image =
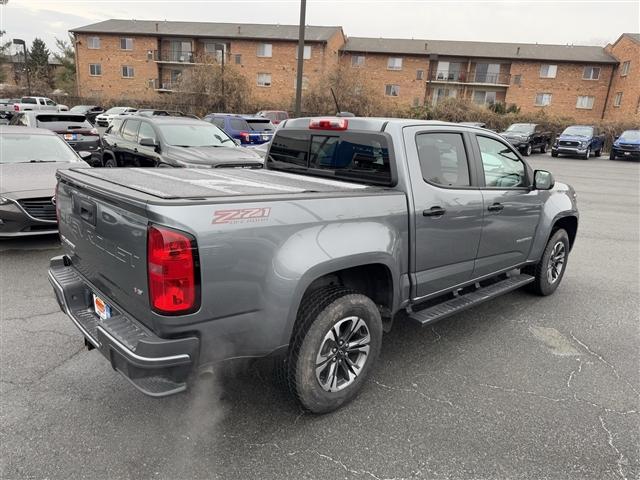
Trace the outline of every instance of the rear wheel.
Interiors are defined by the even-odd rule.
[[[526,286],[529,290],[539,295],[546,296],[552,294],[558,287],[563,277],[566,267],[570,245],[567,232],[563,229],[557,229],[549,239],[539,263],[531,267],[527,267],[523,272],[534,276],[535,280]]]
[[[380,314],[374,302],[365,296],[341,287],[327,287],[315,291],[303,300],[299,314],[297,332],[294,336],[286,363],[287,380],[290,388],[304,408],[315,413],[325,413],[336,409],[352,400],[360,390],[379,354],[382,335],[382,324]]]
[[[600,157],[601,155],[601,148],[595,151],[595,157]]]
[[[111,156],[106,156],[103,160],[103,166],[107,168],[114,168],[118,167],[117,161]]]
[[[540,149],[541,153],[543,154],[547,152],[548,145],[546,144],[548,143],[543,143],[543,144]]]

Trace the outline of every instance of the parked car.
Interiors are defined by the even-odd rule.
[[[111,120],[115,117],[119,115],[132,113],[137,111],[137,109],[129,107],[114,107],[101,114],[96,117],[96,124],[101,127],[108,127]]]
[[[68,111],[68,107],[66,105],[58,104],[49,98],[45,97],[28,96],[20,98],[19,102],[14,103],[13,107],[15,112],[22,111],[52,111],[57,112],[64,111]]]
[[[246,118],[253,119],[257,117],[245,117],[240,115],[220,113],[212,113],[204,117],[204,120],[209,122],[225,132],[233,138],[239,141],[240,145],[244,146],[261,144],[269,141],[272,136],[272,132],[267,132],[257,131],[253,129]]]
[[[68,111],[71,113],[83,114],[86,118],[91,124],[95,124],[97,116],[105,112],[104,111],[103,107],[95,105],[78,105],[73,107]]]
[[[561,154],[581,157],[588,159],[593,154],[598,158],[601,154],[604,146],[605,136],[596,126],[586,125],[577,125],[567,127],[556,139],[552,147],[551,153],[554,158]]]
[[[19,99],[0,99],[0,124],[8,124],[12,117],[15,111],[14,108],[14,104],[20,101]]]
[[[551,132],[545,130],[541,125],[530,123],[517,123],[509,126],[506,131],[499,133],[508,141],[517,148],[522,153],[527,156],[531,154],[536,149],[540,149],[541,154],[546,152],[551,142]]]
[[[286,111],[272,110],[263,110],[258,112],[257,112],[256,116],[264,117],[270,119],[273,124],[277,125],[283,121],[288,119],[290,117]]]
[[[186,117],[178,117],[125,115],[114,118],[102,137],[102,165],[106,167],[191,167],[214,168],[227,167],[262,168],[262,159],[256,153],[239,147],[232,138],[210,123]]]
[[[482,122],[459,122],[460,126],[461,125],[471,126],[481,128],[486,128],[486,123]]]
[[[640,130],[628,130],[623,132],[620,136],[616,137],[611,150],[609,158],[613,160],[617,158],[640,160]]]
[[[198,118],[192,115],[186,114],[180,111],[174,111],[154,109],[140,109],[133,113],[137,114],[135,115],[148,116],[146,117],[153,116],[172,116],[183,117]]]
[[[34,111],[27,111],[25,112],[17,112],[11,120],[10,125],[31,127],[32,128],[44,128],[52,131],[57,134],[67,142],[73,149],[79,152],[88,152],[91,154],[84,160],[92,164],[100,161],[101,143],[97,129],[87,121],[85,115],[62,112],[58,113]]]
[[[423,326],[525,285],[538,295],[552,295],[562,280],[579,221],[574,189],[555,181],[549,172],[531,168],[508,142],[495,133],[449,123],[413,120],[330,117],[289,119],[275,134],[264,170],[231,169],[221,172],[203,169],[175,169],[167,173],[157,169],[108,170],[97,177],[71,169],[59,173],[58,199],[64,255],[51,259],[49,277],[62,311],[71,317],[90,346],[99,349],[117,370],[143,392],[159,397],[186,390],[188,382],[220,361],[231,358],[274,356],[284,381],[306,409],[318,413],[331,411],[349,402],[366,382],[381,348],[382,334],[396,321],[411,321]]]
[[[55,207],[53,201],[56,183],[56,171],[61,168],[75,168],[89,166],[63,140],[49,130],[14,126],[0,126],[0,143],[2,147],[0,158],[0,229],[0,238],[57,233],[57,223]]]

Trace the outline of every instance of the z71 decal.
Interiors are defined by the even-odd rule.
[[[230,224],[254,222],[266,221],[270,214],[270,208],[244,208],[246,209],[220,210],[214,212],[213,224]]]

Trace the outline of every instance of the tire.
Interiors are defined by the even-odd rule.
[[[548,146],[547,143],[543,143],[543,144],[540,149],[540,152],[543,154],[545,154],[547,151]]]
[[[375,304],[370,298],[341,287],[330,286],[322,288],[305,297],[300,308],[297,325],[284,366],[288,385],[291,391],[304,408],[314,413],[328,413],[346,404],[355,398],[365,381],[380,352],[382,335],[382,323],[379,311]],[[353,346],[350,351],[348,345]]]
[[[591,147],[587,148],[587,150],[585,154],[584,159],[587,160],[590,158],[591,154],[591,148],[589,148]]]
[[[558,153],[557,152],[553,152],[552,150],[551,156],[554,157],[558,157]]]
[[[526,156],[530,156],[532,152],[532,147],[529,143],[523,152],[523,154]]]
[[[595,157],[600,157],[601,155],[601,148],[595,151]]]
[[[612,150],[609,155],[609,159],[611,160],[615,160],[616,158],[615,154]]]
[[[542,296],[550,295],[555,292],[561,282],[566,269],[570,245],[567,232],[563,229],[558,229],[553,233],[549,239],[539,263],[523,270],[523,272],[534,276],[535,280],[531,283],[527,285],[527,289],[532,292]],[[557,262],[561,254],[562,261],[558,271],[558,263]],[[555,267],[551,265],[555,263]]]
[[[116,160],[111,156],[107,156],[107,157],[103,159],[103,166],[107,168],[114,168],[118,167],[118,164]]]

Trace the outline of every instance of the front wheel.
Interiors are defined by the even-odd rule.
[[[553,151],[552,149],[552,154],[551,152],[552,157],[558,157],[558,153]]]
[[[529,290],[539,295],[546,296],[552,294],[558,287],[563,277],[566,268],[570,246],[568,234],[564,229],[558,229],[553,234],[548,241],[540,261],[534,266],[525,268],[524,272],[534,276],[535,280],[526,286]]]
[[[540,149],[541,153],[544,154],[547,152],[547,143],[543,143],[543,144]]]
[[[601,155],[601,151],[602,149],[601,148],[595,151],[595,157],[600,157]]]
[[[584,159],[588,160],[590,158],[591,154],[591,148],[589,148],[591,147],[587,148],[584,158]]]
[[[615,160],[616,158],[615,154],[612,149],[609,155],[609,159],[611,160]]]
[[[107,168],[114,168],[118,167],[117,161],[113,157],[109,156],[107,156],[103,161],[103,166]]]
[[[351,401],[357,394],[363,385],[380,352],[382,333],[382,323],[379,311],[373,301],[365,296],[340,287],[327,287],[315,291],[304,299],[300,309],[297,331],[291,346],[287,361],[287,373],[289,386],[303,407],[314,413],[324,413],[332,411]]]
[[[528,144],[524,151],[524,155],[526,156],[530,156],[532,152],[532,148],[531,144]]]

